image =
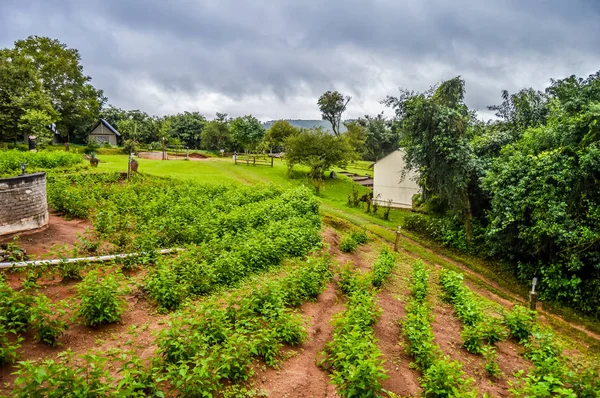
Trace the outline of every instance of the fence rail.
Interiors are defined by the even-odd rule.
[[[252,166],[260,165],[264,165],[268,166],[273,167],[274,161],[274,157],[259,156],[247,155],[246,156],[234,155],[233,158],[235,164],[254,165]]]

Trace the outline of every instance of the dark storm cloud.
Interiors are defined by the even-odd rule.
[[[9,46],[15,40],[33,34],[54,37],[80,50],[86,72],[92,76],[94,84],[103,89],[111,102],[121,107],[145,109],[156,114],[194,109],[209,113],[222,109],[233,114],[253,113],[260,117],[317,117],[316,96],[328,89],[338,89],[353,96],[348,116],[379,112],[381,106],[377,103],[387,94],[395,95],[399,86],[421,91],[441,80],[461,74],[467,81],[467,101],[472,108],[484,109],[486,105],[499,102],[500,89],[517,90],[527,85],[542,89],[549,78],[590,73],[599,68],[600,26],[597,22],[600,12],[597,2],[589,0],[564,1],[548,0],[482,2],[474,0],[438,1],[329,0],[261,1],[141,1],[29,1],[4,0],[0,12],[0,45]]]

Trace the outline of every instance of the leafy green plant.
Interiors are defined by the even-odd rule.
[[[145,283],[145,288],[148,293],[158,304],[160,309],[164,311],[173,310],[178,308],[182,302],[188,295],[188,286],[179,282],[176,273],[169,267],[160,262],[157,267],[149,273]]]
[[[24,332],[27,328],[29,321],[32,297],[21,291],[15,291],[7,284],[3,277],[0,277],[0,325],[6,330],[16,333]]]
[[[0,366],[3,366],[7,364],[14,363],[17,357],[17,350],[20,346],[20,344],[23,339],[19,336],[14,343],[9,340],[7,335],[9,331],[3,328],[5,327],[0,324]]]
[[[110,374],[104,365],[107,359],[93,354],[87,354],[83,356],[84,361],[75,361],[72,351],[68,350],[58,354],[57,361],[50,359],[39,362],[26,361],[20,362],[18,370],[14,373],[17,377],[14,383],[14,388],[11,392],[12,396],[20,398],[33,397],[61,397],[65,396],[78,397],[102,396],[113,391]]]
[[[41,294],[35,297],[33,306],[30,315],[30,325],[34,333],[35,339],[53,347],[56,347],[58,340],[67,328],[67,324],[64,319],[65,313],[64,309],[60,306],[51,304],[50,300],[45,296]]]
[[[527,340],[532,333],[536,320],[536,313],[520,305],[515,305],[511,311],[506,311],[504,314],[504,320],[512,338],[519,342],[523,342]]]
[[[463,397],[471,397],[475,398],[477,394],[468,390],[473,382],[473,379],[465,378],[461,363],[457,361],[451,361],[447,356],[442,359],[435,361],[424,371],[423,376],[419,379],[424,392],[424,397],[454,397],[458,396]]]
[[[86,326],[98,326],[103,324],[114,323],[119,321],[126,306],[125,300],[121,297],[123,291],[117,277],[113,272],[102,274],[94,270],[89,273],[77,287],[77,292],[80,303],[77,314]]]
[[[378,257],[372,268],[372,285],[375,287],[381,287],[385,281],[391,274],[396,262],[396,259],[394,255],[387,246],[381,251]]]
[[[350,253],[355,251],[358,245],[356,241],[350,236],[343,236],[339,244],[340,250],[344,252]]]
[[[461,338],[463,342],[463,347],[469,352],[473,354],[481,354],[483,347],[482,334],[481,329],[479,325],[473,326],[466,325],[463,329],[461,333]]]
[[[502,373],[498,364],[497,359],[497,353],[495,348],[488,346],[484,346],[482,349],[482,353],[486,361],[484,367],[485,370],[489,377],[493,379],[497,379]]]
[[[356,230],[351,232],[350,237],[358,244],[366,244],[368,241],[368,236],[365,230]]]

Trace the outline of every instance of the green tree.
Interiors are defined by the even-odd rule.
[[[201,140],[202,132],[207,123],[206,118],[198,112],[189,112],[185,112],[169,117],[172,123],[173,133],[174,137],[180,140],[181,144],[190,148],[199,148],[201,144]]]
[[[58,116],[52,106],[50,98],[44,91],[40,75],[31,59],[21,56],[15,50],[5,49],[0,51],[0,141],[15,141],[23,138],[27,135],[45,135],[47,131],[40,131],[39,122],[49,122],[44,128],[49,131],[50,125],[58,120]]]
[[[279,120],[274,123],[266,133],[264,139],[265,146],[270,149],[269,150],[271,154],[274,147],[284,147],[285,141],[290,137],[298,133],[299,130],[293,126],[286,120]]]
[[[318,194],[324,183],[324,173],[332,167],[338,165],[345,165],[352,156],[352,149],[347,139],[343,137],[336,137],[320,129],[314,130],[304,130],[288,138],[286,142],[286,154],[285,158],[288,164],[288,170],[291,171],[296,164],[304,165],[310,167],[309,176]]]
[[[90,82],[91,78],[83,73],[79,52],[75,49],[69,48],[64,44],[55,39],[37,36],[31,36],[26,39],[15,42],[15,50],[18,55],[31,59],[41,79],[44,90],[49,96],[53,107],[59,116],[56,126],[60,134],[66,138],[68,143],[72,136],[84,140],[84,134],[91,124],[97,121],[101,107],[105,99],[101,91],[93,87]]]
[[[344,96],[340,93],[336,91],[328,91],[320,96],[317,103],[322,114],[322,119],[330,122],[335,136],[340,136],[340,125],[343,112],[346,110],[347,105],[352,98],[349,96]]]
[[[400,137],[397,130],[382,114],[378,114],[376,117],[366,116],[363,120],[365,127],[365,158],[368,160],[377,161],[390,153],[398,149]]]
[[[469,186],[474,176],[474,158],[467,131],[473,117],[464,103],[465,85],[460,76],[442,83],[437,87],[425,93],[415,94],[404,90],[399,98],[389,97],[383,102],[395,109],[401,136],[401,145],[405,151],[405,159],[407,167],[419,173],[419,184],[423,187],[426,196],[436,195],[449,204],[454,211],[460,214],[463,221],[468,243],[472,238],[472,220],[471,201],[469,195]]]
[[[260,121],[251,115],[247,115],[245,116],[236,118],[231,122],[230,129],[231,139],[236,147],[244,149],[246,153],[256,149],[257,145],[261,142],[265,134],[265,130]]]
[[[230,139],[230,121],[227,117],[227,114],[221,113],[216,113],[216,118],[208,122],[202,131],[201,136],[201,146],[206,149],[211,150],[217,150],[224,149],[229,145]]]
[[[362,159],[365,154],[365,148],[366,138],[365,126],[362,120],[361,119],[355,120],[344,122],[344,127],[345,125],[347,131],[343,135],[347,139],[349,144],[353,149],[354,154],[357,159]]]
[[[52,142],[54,132],[49,128],[53,122],[53,117],[43,110],[33,109],[30,108],[25,111],[24,115],[20,118],[19,125],[20,130],[27,136],[35,136],[38,146],[44,147]]]
[[[166,147],[170,140],[173,132],[171,120],[168,118],[164,118],[157,121],[158,129],[158,138],[161,145],[163,154],[162,155],[162,160],[167,160],[166,151]]]

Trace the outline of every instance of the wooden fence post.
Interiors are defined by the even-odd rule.
[[[271,166],[273,169],[274,160],[273,156],[272,158],[271,156]]]
[[[394,247],[394,251],[398,251],[400,238],[401,231],[401,227],[399,225],[396,231],[396,237]]]

